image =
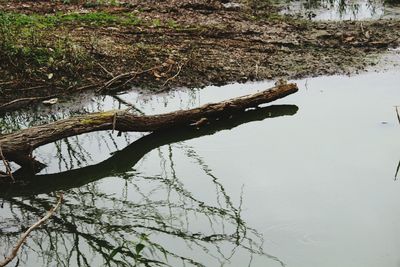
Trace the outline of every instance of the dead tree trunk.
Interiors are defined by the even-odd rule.
[[[10,178],[6,179],[0,179],[0,197],[6,198],[36,195],[58,191],[63,191],[82,186],[91,182],[129,171],[149,152],[162,146],[170,144],[189,140],[203,136],[212,135],[223,130],[229,130],[246,123],[284,116],[291,116],[297,113],[298,107],[294,105],[273,105],[238,113],[237,116],[227,115],[226,119],[221,117],[211,120],[209,125],[199,128],[194,128],[191,126],[185,126],[152,133],[140,138],[121,150],[112,153],[112,156],[99,163],[57,173],[37,175],[30,170],[25,170],[22,168],[14,172],[15,183]]]
[[[40,163],[33,160],[30,156],[33,150],[40,146],[65,138],[77,135],[96,131],[109,130],[145,132],[153,132],[162,130],[177,126],[192,125],[197,128],[201,122],[205,122],[208,118],[217,117],[229,113],[237,112],[282,98],[290,94],[297,92],[299,88],[294,84],[288,84],[279,86],[257,93],[227,100],[218,103],[208,104],[189,110],[182,110],[164,114],[144,116],[132,114],[127,111],[112,111],[95,113],[73,117],[68,119],[61,120],[48,124],[26,129],[2,136],[0,136],[0,147],[5,158],[22,166],[31,166],[34,170],[43,166]]]

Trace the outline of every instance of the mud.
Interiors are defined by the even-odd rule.
[[[76,1],[70,5],[54,1],[0,1],[0,9],[4,12],[23,13],[29,16],[36,14],[42,15],[101,12],[117,16],[135,15],[140,21],[137,25],[127,25],[123,23],[99,24],[71,20],[47,29],[40,42],[50,49],[59,40],[67,36],[70,42],[85,55],[84,60],[67,61],[57,66],[37,65],[23,58],[2,58],[0,62],[0,105],[22,97],[64,96],[90,89],[106,94],[136,86],[156,91],[166,90],[177,87],[200,87],[212,84],[220,85],[232,82],[284,78],[288,79],[329,74],[349,74],[360,71],[377,63],[381,55],[391,48],[398,47],[400,42],[400,23],[396,20],[325,22],[310,21],[278,15],[276,8],[261,0],[232,3],[202,0],[180,1],[127,1],[114,5],[97,5],[89,2]]]

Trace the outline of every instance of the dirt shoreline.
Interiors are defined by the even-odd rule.
[[[70,1],[75,3],[65,4],[55,1],[14,1],[0,1],[0,17],[3,21],[3,35],[9,33],[9,43],[0,43],[0,106],[5,110],[21,106],[4,104],[23,98],[28,99],[22,105],[51,96],[67,96],[86,90],[100,90],[104,95],[136,86],[158,91],[176,87],[200,87],[212,84],[219,85],[231,82],[283,78],[289,79],[330,74],[350,74],[377,63],[380,55],[386,52],[388,48],[398,47],[400,43],[400,22],[395,20],[328,22],[314,22],[279,16],[274,8],[261,0],[248,1],[235,5],[214,1],[198,0],[172,1],[129,1],[112,4],[97,5],[87,1]],[[4,23],[8,18],[9,26]]]

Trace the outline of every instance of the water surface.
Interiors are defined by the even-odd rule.
[[[273,103],[273,105],[196,131],[173,130],[162,134],[122,134],[108,132],[89,134],[47,145],[35,151],[36,157],[49,165],[35,179],[35,183],[1,191],[3,204],[0,210],[0,251],[9,249],[23,229],[32,223],[55,202],[55,196],[46,193],[58,190],[64,191],[65,201],[60,212],[52,221],[32,235],[22,253],[20,266],[101,266],[108,262],[112,266],[132,266],[136,262],[164,266],[294,266],[398,266],[400,262],[398,251],[400,244],[400,185],[395,175],[400,158],[399,125],[394,106],[400,105],[399,74],[395,70],[382,73],[368,73],[350,77],[336,76],[298,80],[300,92]],[[272,87],[273,82],[264,82],[211,87],[192,91],[180,90],[164,95],[146,95],[138,91],[113,97],[97,98],[89,95],[70,112],[61,105],[52,108],[52,116],[46,107],[39,108],[34,115],[18,111],[3,118],[9,128],[22,127],[79,113],[127,107],[128,102],[147,114],[152,114],[188,108]]]
[[[299,16],[313,20],[327,20],[331,21],[348,20],[367,20],[390,19],[396,19],[400,18],[400,10],[398,1],[368,0],[353,0],[349,1],[339,0],[290,0],[286,1],[277,1],[278,5],[282,6],[282,14],[289,14]]]

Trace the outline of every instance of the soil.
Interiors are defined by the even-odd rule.
[[[82,60],[69,61],[58,67],[34,64],[24,57],[0,58],[0,111],[21,106],[6,104],[11,101],[25,105],[29,102],[55,96],[64,96],[87,90],[96,90],[100,93],[109,94],[135,86],[157,91],[178,87],[201,87],[212,84],[220,85],[232,82],[284,78],[288,79],[329,74],[353,73],[377,63],[379,56],[400,43],[400,23],[396,20],[325,22],[308,21],[277,15],[278,10],[263,0],[251,0],[233,3],[210,0],[121,1],[111,5],[85,1],[72,1],[68,5],[58,1],[0,1],[0,11],[12,13],[22,13],[31,16],[39,14],[44,15],[101,12],[115,16],[133,15],[141,21],[136,26],[117,22],[109,24],[85,23],[71,20],[50,28],[41,37],[49,49],[59,40],[68,36],[68,40],[85,55]],[[22,98],[30,98],[25,101],[14,101]],[[75,51],[67,50],[67,54]]]

